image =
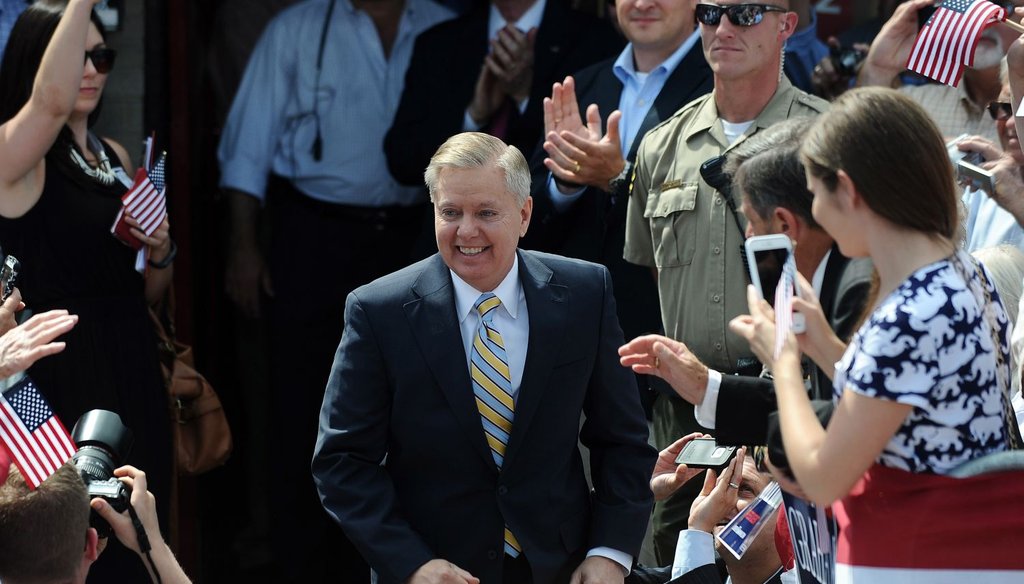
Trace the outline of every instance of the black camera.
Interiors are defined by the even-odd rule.
[[[102,498],[118,512],[123,512],[129,507],[130,491],[123,483],[113,476],[113,470],[122,465],[133,443],[133,433],[123,425],[119,416],[113,412],[97,409],[85,413],[77,421],[72,432],[72,437],[78,447],[72,459],[87,489],[89,500],[97,497]],[[93,509],[90,516],[90,526],[96,529],[101,538],[109,537],[112,527]]]
[[[844,48],[833,46],[830,49],[830,59],[832,67],[839,76],[844,77],[850,77],[856,75],[860,65],[866,57],[867,53],[864,51],[852,48]]]

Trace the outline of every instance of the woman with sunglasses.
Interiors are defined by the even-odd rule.
[[[959,501],[964,492],[948,474],[967,461],[1006,449],[1016,431],[1007,414],[1010,358],[1008,318],[990,277],[957,243],[958,215],[957,187],[942,136],[923,108],[893,89],[863,88],[844,93],[810,130],[802,150],[816,220],[833,236],[844,256],[872,258],[879,282],[867,305],[873,307],[847,347],[830,331],[808,282],[800,282],[801,297],[793,300],[793,308],[805,315],[808,330],[798,339],[790,331],[776,354],[774,314],[755,293],[748,293],[751,315],[735,318],[730,327],[749,341],[754,352],[773,372],[784,445],[791,469],[808,497],[822,506],[834,503],[841,530],[836,582],[1003,581],[974,579],[974,569],[992,567],[992,558],[962,571],[973,530],[990,528],[985,521],[926,520],[940,502]],[[801,350],[833,378],[837,405],[827,429],[823,428],[810,407],[800,368]],[[948,568],[951,572],[922,578],[919,569]],[[999,506],[986,507],[983,516],[999,516]],[[937,538],[893,537],[908,532]],[[970,501],[988,504],[972,489]],[[954,535],[941,530],[955,521]]]
[[[133,232],[149,249],[149,266],[143,275],[134,269],[136,251],[119,242],[110,232],[133,173],[124,147],[91,133],[115,53],[105,45],[101,24],[92,11],[95,0],[42,0],[25,10],[12,28],[0,70],[0,246],[22,262],[17,284],[28,307],[33,313],[62,307],[79,316],[78,325],[65,337],[66,351],[39,362],[27,371],[68,429],[86,411],[98,408],[115,411],[134,434],[134,444],[125,462],[144,469],[159,503],[160,523],[166,526],[172,464],[171,441],[167,402],[148,305],[160,299],[170,281],[173,250],[166,221],[150,238],[134,228]],[[148,581],[144,567],[120,546],[111,546],[95,569],[110,575],[109,581]]]

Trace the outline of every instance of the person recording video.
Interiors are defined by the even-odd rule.
[[[131,490],[130,504],[138,521],[138,526],[144,538],[140,537],[128,510],[118,514],[109,503],[99,498],[89,501],[86,488],[75,466],[69,462],[61,467],[35,490],[31,490],[16,467],[11,464],[6,481],[0,487],[0,578],[5,584],[34,583],[82,583],[108,544],[108,539],[99,537],[96,528],[90,526],[90,508],[110,525],[113,535],[127,548],[135,552],[147,567],[152,581],[167,584],[181,584],[190,582],[160,534],[154,495],[147,490],[146,473],[132,466],[122,466],[112,473]],[[149,546],[140,545],[140,539],[148,540]]]

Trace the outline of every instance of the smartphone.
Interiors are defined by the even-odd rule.
[[[736,454],[738,448],[734,446],[719,446],[714,438],[697,438],[684,445],[680,453],[675,460],[676,464],[685,464],[690,468],[709,468],[718,471],[725,468]]]
[[[971,151],[962,151],[958,148],[958,144],[969,136],[966,134],[962,134],[946,144],[948,155],[956,170],[958,184],[963,186],[993,194],[995,189],[994,175],[979,166],[985,161],[980,153]]]
[[[981,190],[986,192],[990,195],[994,194],[995,188],[995,181],[992,173],[969,161],[965,158],[957,161],[957,175],[958,183],[967,186],[969,185],[973,190]]]
[[[6,301],[13,292],[20,267],[20,262],[13,255],[9,255],[4,259],[2,267],[0,267],[0,291],[2,291],[2,298],[0,298],[0,302]]]
[[[792,253],[792,243],[788,236],[781,234],[772,234],[752,237],[747,239],[744,244],[751,281],[761,296],[774,308],[775,292],[781,278],[784,264]],[[797,334],[803,333],[806,327],[804,318],[802,314],[794,312],[792,320],[792,330]],[[799,283],[794,281],[795,292],[799,295]]]

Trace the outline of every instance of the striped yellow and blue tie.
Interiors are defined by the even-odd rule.
[[[493,324],[494,311],[502,302],[492,293],[481,294],[474,306],[481,318],[473,342],[470,367],[475,399],[479,411],[486,438],[496,465],[501,468],[514,417],[514,402],[512,394],[511,374],[508,363],[508,359],[503,339]],[[505,552],[512,557],[517,557],[521,552],[521,547],[512,532],[506,527],[504,531]]]

